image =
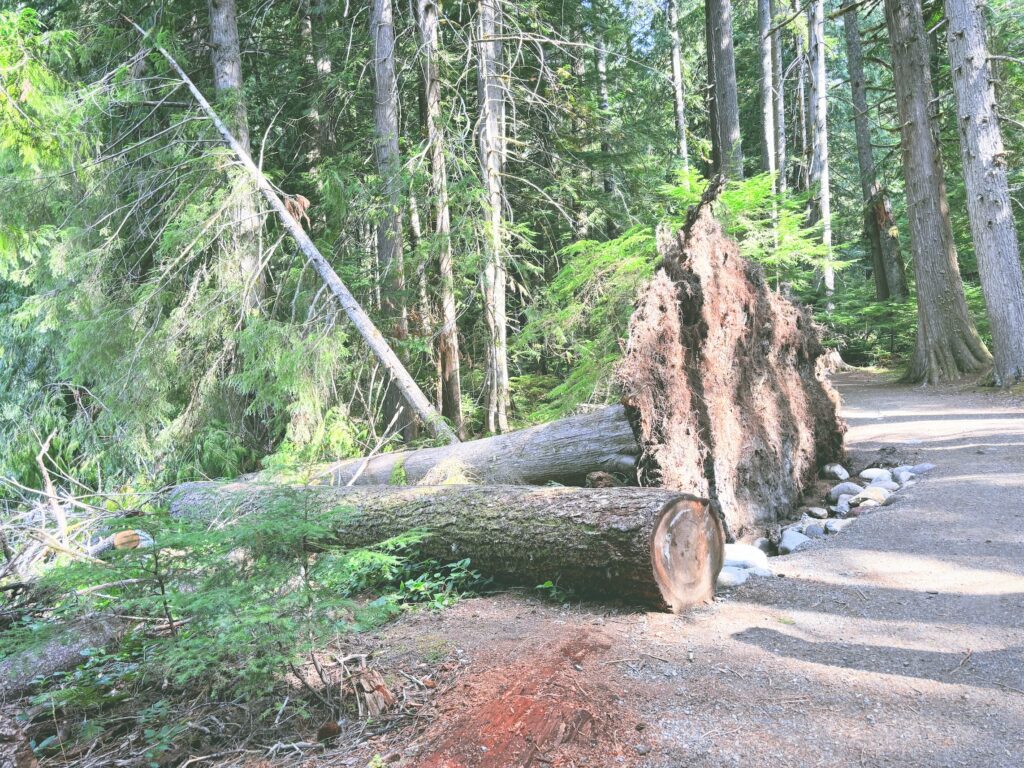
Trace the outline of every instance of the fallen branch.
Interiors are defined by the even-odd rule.
[[[261,193],[277,214],[282,226],[292,237],[311,265],[327,286],[371,350],[388,372],[393,382],[411,409],[424,423],[433,436],[451,443],[457,443],[459,439],[421,390],[370,318],[294,217],[271,184],[217,114],[206,98],[173,57],[153,40],[150,34],[127,16],[121,17],[146,39],[151,42],[185,84],[201,108],[213,123],[225,144],[232,150]]]

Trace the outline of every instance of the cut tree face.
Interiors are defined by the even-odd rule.
[[[714,595],[714,587],[724,559],[724,533],[721,522],[708,500],[682,494],[679,499],[666,505],[653,531],[651,543],[651,557],[655,578],[665,602],[675,614],[693,606],[710,601]]]

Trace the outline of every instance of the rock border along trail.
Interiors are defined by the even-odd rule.
[[[849,427],[847,468],[854,475],[873,463],[937,465],[924,478],[896,493],[892,502],[787,556],[769,559],[775,577],[752,578],[734,589],[720,589],[716,603],[683,616],[617,611],[594,605],[566,608],[511,594],[469,600],[438,616],[413,616],[381,632],[379,663],[442,645],[459,666],[456,684],[436,700],[437,714],[425,728],[387,743],[404,766],[652,766],[966,766],[1019,768],[1024,762],[1024,408],[1004,395],[894,386],[866,373],[837,375]],[[534,695],[562,719],[546,724],[540,738],[508,709],[536,713]],[[550,666],[569,642],[589,643],[587,656]],[[568,742],[563,733],[581,719],[600,725]],[[503,734],[504,754],[495,755],[492,727]]]

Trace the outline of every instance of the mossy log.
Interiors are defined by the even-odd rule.
[[[77,620],[58,626],[48,638],[29,649],[0,660],[0,700],[12,698],[26,690],[36,677],[44,677],[73,668],[85,660],[83,652],[93,648],[104,648],[117,642],[127,631],[129,624],[125,619],[114,616],[98,615]]]
[[[208,520],[230,521],[248,513],[269,510],[280,504],[293,505],[297,514],[312,515],[334,531],[338,545],[362,548],[416,529],[427,535],[418,547],[423,555],[449,561],[468,557],[474,568],[501,581],[533,586],[548,580],[584,595],[619,598],[627,602],[676,611],[711,599],[723,558],[724,536],[719,518],[709,501],[671,491],[628,487],[593,489],[553,487],[455,485],[404,487],[372,486],[351,487],[199,482],[180,486],[170,494],[171,515]]]

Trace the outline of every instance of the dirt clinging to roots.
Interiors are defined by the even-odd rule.
[[[705,203],[678,234],[659,233],[658,246],[663,263],[638,300],[631,322],[627,351],[617,373],[644,452],[641,464],[641,483],[677,489],[718,500],[721,506],[728,538],[737,539],[762,532],[797,504],[803,488],[812,482],[820,466],[841,456],[844,426],[838,414],[838,396],[824,376],[824,348],[808,311],[770,288],[761,267],[741,257],[737,245],[727,238]],[[679,405],[667,410],[666,401]]]

